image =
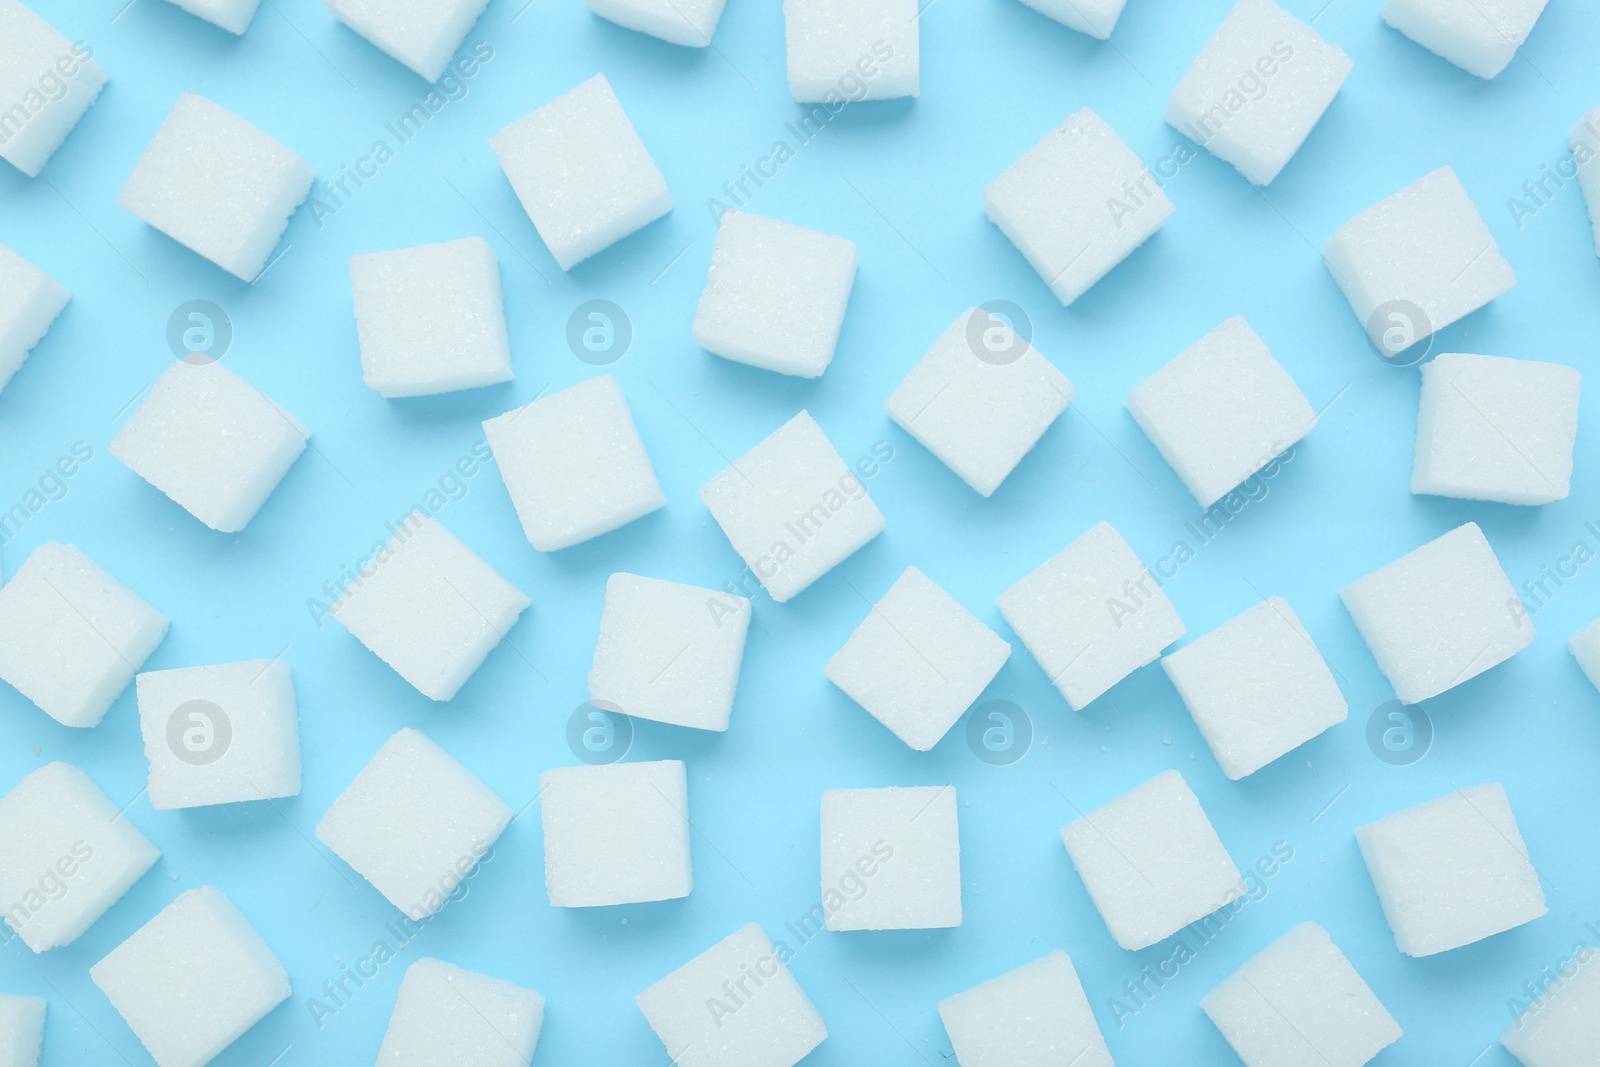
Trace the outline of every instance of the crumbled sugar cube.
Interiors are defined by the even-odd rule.
[[[1061,835],[1072,862],[1114,939],[1123,949],[1138,950],[1153,945],[1243,896],[1242,879],[1193,792],[1178,771],[1167,770],[1126,794],[1062,828]]]
[[[0,1067],[38,1067],[42,1046],[47,1004],[45,998],[25,995],[0,994]]]
[[[1329,667],[1288,603],[1280,597],[1272,597],[1164,658],[1162,664],[1223,771],[1233,781],[1245,777],[1348,718],[1347,704]]]
[[[669,900],[688,896],[693,887],[686,768],[680,760],[663,761],[555,768],[541,775],[540,801],[545,842],[545,878],[551,905],[559,907],[589,907]]]
[[[859,261],[856,247],[851,241],[741,211],[723,213],[712,253],[711,265],[692,328],[697,344],[724,358],[785,374],[808,378],[819,377],[832,362]]]
[[[113,906],[158,861],[160,853],[127,816],[81,769],[57,761],[32,772],[0,800],[0,900],[6,922],[36,954],[72,943]]]
[[[153,808],[163,810],[297,796],[301,788],[301,757],[295,696],[289,666],[281,660],[254,661],[141,673],[136,680],[142,735],[150,769],[148,794]]]
[[[0,0],[0,99],[6,102],[4,138],[0,143],[0,156],[31,178],[36,177],[95,100],[108,79],[107,73],[92,57],[92,47],[73,42],[18,0]]]
[[[1380,15],[1386,23],[1423,47],[1472,74],[1490,80],[1506,68],[1528,38],[1548,0],[1404,0],[1385,0]]]
[[[920,47],[917,0],[783,0],[788,82],[794,99],[802,103],[823,103],[842,108],[848,102],[916,97],[919,93]]]
[[[624,395],[612,376],[601,375],[544,397],[483,423],[485,434],[529,542],[540,551],[557,551],[608,533],[664,506],[666,501]]]
[[[1346,53],[1325,41],[1312,27],[1268,0],[1239,0],[1177,86],[1168,103],[1165,121],[1258,185],[1270,184],[1304,143],[1337,94],[1354,65]]]
[[[1322,927],[1309,922],[1296,926],[1240,967],[1204,997],[1200,1005],[1247,1067],[1298,1067],[1312,1063],[1329,1067],[1361,1067],[1402,1036],[1402,1030]]]
[[[475,1067],[528,1067],[536,1046],[544,1015],[544,997],[532,990],[432,958],[422,958],[407,968],[387,1031],[378,1054],[376,1067],[441,1067],[446,1064],[469,1063]]]
[[[825,676],[916,751],[930,751],[977,699],[1009,657],[1012,647],[915,567],[908,567],[824,667]]]
[[[886,523],[855,470],[848,466],[809,413],[802,411],[703,486],[699,495],[733,546],[775,601],[782,603],[797,595],[880,533]]]
[[[1422,384],[1411,492],[1518,505],[1538,505],[1568,497],[1577,432],[1581,373],[1575,368],[1537,361],[1455,353],[1439,355],[1421,367]]]
[[[893,392],[885,408],[892,419],[981,495],[990,497],[1071,403],[1076,388],[1061,372],[1006,323],[976,307],[961,315],[941,336]]]
[[[1298,386],[1243,318],[1235,315],[1134,388],[1126,401],[1129,412],[1201,505],[1207,509],[1316,428],[1317,417]]]
[[[1586,954],[1568,962],[1532,1006],[1524,1011],[1501,1036],[1501,1044],[1527,1067],[1586,1067],[1594,1062],[1596,1049],[1600,1049],[1600,967]]]
[[[589,678],[590,703],[638,718],[706,730],[723,731],[727,729],[741,667],[751,615],[749,599],[732,594],[620,572],[612,575],[607,583],[598,641]]]
[[[1000,595],[997,602],[1002,615],[1071,706],[1079,711],[1134,671],[1156,660],[1164,649],[1186,633],[1177,612],[1141,561],[1113,527],[1101,522]]]
[[[333,804],[316,827],[316,836],[414,921],[438,912],[511,821],[511,809],[474,775],[423,734],[409,727],[394,734]]]
[[[235,35],[243,35],[248,28],[259,6],[260,0],[169,0],[175,5],[202,19],[210,22]]]
[[[1341,598],[1379,666],[1403,703],[1412,704],[1436,696],[1507,660],[1533,642],[1534,626],[1478,525],[1467,523],[1342,589]]]
[[[983,202],[988,217],[1020,251],[1064,305],[1070,305],[1158,230],[1174,210],[1155,176],[1104,121],[1090,109],[1082,109],[1049,134],[985,189]]]
[[[330,614],[357,639],[429,699],[450,701],[530,606],[532,601],[437,521],[416,511],[408,514],[389,541],[367,563],[355,580],[332,605]]]
[[[1355,835],[1398,948],[1409,956],[1424,957],[1467,945],[1546,915],[1545,896],[1502,785],[1489,784],[1461,789],[1358,828]]]
[[[1109,38],[1127,0],[1022,0],[1029,6],[1043,14],[1073,29],[1104,41]]]
[[[665,1046],[672,1061],[680,1067],[793,1067],[829,1035],[824,1022],[785,964],[786,951],[774,946],[760,926],[751,922],[636,996],[636,1004]]]
[[[1572,130],[1569,141],[1577,171],[1578,180],[1592,226],[1597,253],[1600,253],[1600,162],[1596,162],[1600,154],[1600,108],[1595,108],[1587,113]]]
[[[69,291],[8,246],[0,243],[0,392],[4,389],[35,347],[39,343],[70,300]],[[11,0],[0,0],[0,11],[4,10],[3,5]]]
[[[90,969],[90,975],[160,1067],[204,1067],[292,994],[289,977],[280,960],[231,900],[218,889],[203,887],[186,892]]]
[[[674,204],[665,181],[606,78],[599,74],[491,136],[490,144],[525,211],[561,269],[566,270],[667,214]]]
[[[96,727],[167,633],[169,620],[74,546],[50,542],[37,547],[0,592],[0,677],[64,726]]]
[[[1324,249],[1325,262],[1374,345],[1392,356],[1484,306],[1516,285],[1517,280],[1489,229],[1453,170],[1444,166],[1355,216],[1331,236]]]
[[[725,0],[587,0],[588,7],[596,14],[626,28],[649,34],[669,43],[698,48],[709,46],[725,6]]]
[[[1568,646],[1569,650],[1577,660],[1582,670],[1596,688],[1600,688],[1600,619],[1582,628],[1569,639]]]
[[[1074,967],[1066,952],[1057,951],[939,1002],[938,1011],[960,1067],[1111,1067],[1113,1062]]]
[[[230,534],[244,530],[305,449],[311,430],[262,391],[221,364],[176,361],[161,375],[144,401],[133,412],[108,447],[112,455],[212,529]]]
[[[288,148],[232,112],[204,98],[184,92],[156,132],[118,195],[118,203],[153,227],[249,283],[261,273],[295,211],[308,194],[315,176],[313,169]]]
[[[949,928],[962,922],[960,848],[955,787],[941,786],[825,790],[821,808],[821,906],[827,929],[836,931]]]
[[[479,236],[391,251],[352,256],[350,268],[364,382],[385,397],[406,397],[436,394],[511,381],[513,374],[498,263],[492,248]]]
[[[381,50],[430,82],[437,82],[488,4],[488,0],[324,0],[333,16]]]

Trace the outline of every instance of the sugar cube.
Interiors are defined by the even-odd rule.
[[[688,896],[693,886],[686,772],[683,761],[665,761],[555,768],[541,775],[540,790],[545,847],[545,879],[551,905],[559,907],[589,907],[669,900]]]
[[[69,291],[8,246],[0,243],[0,390],[3,390],[70,300]],[[0,0],[0,12],[6,3],[11,0]]]
[[[1092,900],[1118,945],[1133,952],[1157,943],[1242,896],[1242,878],[1190,787],[1177,771],[1167,770],[1113,801],[1061,828],[1061,835],[1067,851]]]
[[[793,1067],[828,1036],[826,1025],[785,964],[791,949],[775,946],[758,924],[751,922],[636,996],[636,1003],[678,1067]]]
[[[1516,1019],[1501,1036],[1501,1044],[1527,1067],[1586,1067],[1594,1062],[1596,1049],[1600,1049],[1600,967],[1594,966],[1593,949],[1580,942],[1577,957],[1566,960],[1557,977]]]
[[[394,398],[437,394],[509,381],[514,378],[497,259],[489,244],[477,236],[386,252],[361,254],[351,257],[350,268],[364,382],[383,396]]]
[[[260,0],[169,0],[174,4],[194,15],[236,35],[243,35],[248,28],[259,6]]]
[[[1580,629],[1569,639],[1568,648],[1577,660],[1581,668],[1593,685],[1600,689],[1600,620],[1596,620]]]
[[[71,943],[107,912],[159,860],[159,851],[81,769],[57,761],[32,772],[0,800],[0,903],[5,904],[4,920],[36,954]]]
[[[1569,139],[1578,180],[1592,226],[1597,253],[1600,253],[1600,161],[1596,161],[1600,154],[1600,108],[1595,108],[1587,113],[1572,130]]]
[[[821,811],[821,904],[827,929],[835,931],[948,928],[961,925],[961,875],[956,794],[954,786],[830,789],[823,792]]]
[[[1380,15],[1386,23],[1423,47],[1480,78],[1492,79],[1505,69],[1527,39],[1546,5],[1546,0],[1408,0],[1385,0]]]
[[[605,76],[599,74],[499,131],[489,142],[528,216],[559,266],[565,271],[668,213],[674,204],[665,181]]]
[[[94,101],[108,79],[106,71],[92,58],[93,50],[85,43],[74,43],[18,0],[0,0],[0,99],[9,105],[0,115],[0,156],[31,178],[36,177]]]
[[[599,636],[589,679],[590,702],[637,718],[721,732],[727,729],[742,662],[751,615],[749,599],[736,595],[621,572],[613,574],[607,582]]]
[[[316,827],[316,836],[414,921],[438,912],[511,821],[512,810],[482,782],[425,735],[409,727],[393,735],[337,799]]]
[[[1568,497],[1577,431],[1581,373],[1575,368],[1549,363],[1482,355],[1442,353],[1424,365],[1411,490],[1415,493],[1525,505],[1548,503]]]
[[[937,1008],[960,1067],[1115,1067],[1074,967],[1067,953],[1058,950],[940,1002]]]
[[[699,494],[733,546],[775,601],[783,603],[795,596],[883,531],[886,522],[853,469],[849,467],[808,412],[802,411],[703,486]]]
[[[279,959],[233,902],[218,889],[204,886],[184,893],[104,958],[90,968],[90,975],[160,1067],[204,1067],[292,994],[289,977]]]
[[[430,82],[437,82],[487,6],[489,0],[324,0],[334,17],[386,53]]]
[[[1101,40],[1108,40],[1127,0],[1022,0],[1029,6],[1049,17],[1073,29]]]
[[[150,768],[148,793],[153,809],[164,810],[296,796],[301,789],[301,758],[295,696],[289,666],[281,660],[254,661],[141,673],[136,680],[142,735]]]
[[[587,0],[588,7],[596,14],[624,27],[657,37],[669,43],[698,48],[708,47],[725,6],[725,0]]]
[[[1313,1063],[1330,1067],[1361,1067],[1402,1036],[1402,1030],[1322,927],[1310,922],[1296,926],[1240,967],[1202,999],[1200,1004],[1247,1067],[1297,1067]]]
[[[378,1054],[376,1067],[442,1067],[447,1064],[468,1063],[476,1067],[527,1067],[534,1053],[544,1015],[544,998],[532,990],[432,958],[422,958],[407,968],[400,987],[396,1005]]]
[[[1468,522],[1342,589],[1341,598],[1382,671],[1403,703],[1412,704],[1436,696],[1504,661],[1533,642],[1534,626],[1478,525]]]
[[[1082,109],[1049,134],[985,189],[983,202],[988,217],[1020,251],[1064,305],[1070,305],[1159,229],[1174,210],[1155,176],[1102,119],[1089,109]]]
[[[611,376],[601,374],[483,423],[485,434],[529,542],[540,551],[557,551],[605,534],[663,507],[667,503],[622,391]]]
[[[200,96],[183,93],[148,145],[117,197],[118,203],[150,225],[243,280],[253,282],[262,271],[299,204],[306,198],[315,176],[312,168],[293,152],[234,113]]]
[[[212,529],[228,533],[242,532],[305,449],[311,430],[255,386],[219,363],[176,361],[159,377],[147,398],[135,410],[108,446],[112,455]]]
[[[1113,527],[1101,522],[1000,595],[997,602],[1002,615],[1071,706],[1079,711],[1135,670],[1156,660],[1164,649],[1186,633],[1176,611],[1143,563]]]
[[[414,510],[396,530],[390,540],[371,557],[331,609],[332,616],[369,649],[424,695],[435,701],[450,701],[530,606],[532,601],[437,521]]]
[[[24,995],[0,994],[0,1067],[38,1067],[42,1046],[47,1004],[45,998]]]
[[[890,396],[885,409],[893,420],[980,494],[990,497],[1072,401],[1074,385],[1008,324],[983,309],[973,308],[962,315],[944,332]]]
[[[783,0],[788,82],[794,99],[802,103],[823,103],[835,110],[850,102],[916,97],[919,91],[920,49],[917,0]]]
[[[0,677],[64,726],[96,727],[168,631],[169,620],[74,546],[49,542],[36,548],[6,585],[0,588]]]
[[[977,699],[1009,657],[1012,647],[915,567],[908,567],[845,643],[825,664],[824,675],[916,751],[929,751]]]
[[[1356,829],[1357,841],[1399,949],[1408,956],[1423,957],[1461,947],[1524,924],[1547,914],[1544,894],[1503,787],[1496,783],[1460,789]]]

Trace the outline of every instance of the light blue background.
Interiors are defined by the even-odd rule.
[[[1338,588],[1467,519],[1481,523],[1515,584],[1538,576],[1600,519],[1595,404],[1585,403],[1572,498],[1537,509],[1411,497],[1408,488],[1418,375],[1378,361],[1320,259],[1322,242],[1351,215],[1442,164],[1456,167],[1522,282],[1435,346],[1593,367],[1600,273],[1579,193],[1571,184],[1519,230],[1505,200],[1563,156],[1568,129],[1599,97],[1600,28],[1580,0],[1554,0],[1521,57],[1493,83],[1470,77],[1380,24],[1376,0],[1333,0],[1316,26],[1356,60],[1353,75],[1306,147],[1264,194],[1204,153],[1167,184],[1177,211],[1160,234],[1070,309],[1063,309],[981,211],[983,186],[1071,112],[1090,105],[1152,164],[1180,141],[1161,120],[1167,95],[1227,10],[1218,0],[1133,0],[1108,44],[1067,31],[1013,0],[935,0],[922,17],[922,98],[849,108],[755,197],[751,209],[856,241],[862,264],[835,363],[817,382],[780,377],[708,356],[689,336],[715,230],[704,202],[800,115],[785,86],[782,20],[776,0],[731,0],[711,51],[687,51],[608,25],[574,0],[496,0],[468,37],[495,50],[463,101],[452,103],[321,229],[302,208],[280,261],[252,288],[226,275],[119,209],[114,195],[180,90],[210,96],[288,144],[328,178],[355,161],[425,92],[424,82],[336,23],[316,0],[267,0],[241,40],[157,0],[31,1],[67,35],[90,40],[113,81],[37,181],[0,167],[0,237],[72,289],[74,301],[0,399],[0,506],[9,507],[78,439],[97,456],[3,551],[8,572],[47,539],[75,542],[174,619],[150,670],[284,654],[295,674],[305,751],[304,794],[278,803],[157,814],[140,798],[129,815],[163,850],[161,863],[76,944],[37,958],[15,939],[0,949],[0,988],[48,995],[47,1065],[150,1061],[85,972],[183,889],[210,883],[230,894],[287,964],[296,995],[216,1061],[227,1066],[371,1063],[406,964],[429,954],[539,989],[550,1001],[536,1065],[664,1063],[632,996],[748,920],[775,934],[818,899],[818,796],[825,787],[954,783],[960,799],[965,922],[958,930],[825,936],[801,948],[792,968],[833,1031],[808,1065],[947,1063],[937,1000],[1059,947],[1071,952],[1118,1062],[1235,1063],[1196,1003],[1212,985],[1293,923],[1325,924],[1408,1033],[1377,1063],[1471,1063],[1510,1021],[1506,1003],[1599,920],[1600,701],[1564,648],[1566,637],[1600,612],[1600,564],[1587,567],[1536,616],[1539,640],[1514,660],[1427,704],[1439,736],[1422,763],[1396,769],[1367,750],[1367,715],[1393,695],[1337,599]],[[572,762],[563,727],[585,691],[606,576],[620,569],[717,587],[743,568],[696,495],[701,483],[804,406],[850,460],[888,441],[896,456],[868,485],[889,522],[885,534],[787,606],[759,596],[731,731],[719,736],[641,723],[632,758],[685,758],[690,768],[696,890],[686,901],[581,912],[546,905],[537,807],[511,825],[469,890],[319,1030],[306,1001],[380,939],[395,911],[313,838],[315,822],[387,736],[419,726],[521,810],[543,769]],[[1096,521],[1110,520],[1150,563],[1165,555],[1198,508],[1122,408],[1132,385],[1232,314],[1245,314],[1325,417],[1256,502],[1166,586],[1193,636],[1272,594],[1286,595],[1341,678],[1351,720],[1241,783],[1225,780],[1159,667],[1141,671],[1080,714],[1070,711],[1020,645],[985,697],[1013,700],[1033,717],[1038,743],[1013,767],[980,764],[957,727],[931,754],[913,753],[823,679],[821,667],[867,610],[907,564],[916,564],[1010,640],[993,598]],[[441,520],[534,598],[534,607],[451,705],[429,703],[334,624],[318,629],[305,605],[480,440],[479,421],[595,373],[564,344],[568,313],[591,297],[625,306],[637,337],[616,367],[670,504],[625,530],[553,556],[529,548],[493,468],[474,476]],[[1287,841],[1296,857],[1193,963],[1119,1030],[1107,1002],[1168,948],[1124,953],[1110,939],[1060,846],[1058,826],[1171,766],[1182,770],[1241,866]],[[229,363],[314,428],[313,445],[244,534],[213,534],[106,454],[126,409],[167,366],[166,317],[192,297],[223,305],[237,328]],[[1460,785],[1504,781],[1549,897],[1551,915],[1514,932],[1426,961],[1397,953],[1356,848],[1354,827]],[[427,400],[386,402],[361,384],[347,273],[349,255],[471,235],[485,236],[500,257],[517,374],[514,384]],[[961,309],[997,297],[1027,308],[1041,349],[1077,383],[1078,400],[992,499],[982,500],[886,419],[883,400]],[[543,247],[486,146],[489,134],[599,71],[613,83],[678,199],[673,215],[564,275]],[[146,773],[131,690],[93,732],[64,729],[7,687],[0,691],[0,789],[51,759],[81,764],[119,803],[139,795]],[[1326,0],[1289,0],[1309,20]],[[1511,1064],[1496,1044],[1477,1063]]]

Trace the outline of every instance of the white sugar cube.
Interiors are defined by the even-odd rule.
[[[3,390],[70,300],[69,291],[8,246],[0,243],[0,390]]]
[[[551,905],[559,907],[590,907],[668,900],[688,896],[693,887],[686,768],[680,760],[556,768],[541,775],[540,800],[545,841],[545,879]]]
[[[825,790],[821,807],[821,905],[827,929],[837,931],[948,928],[961,925],[961,873],[956,792],[953,786]]]
[[[1592,948],[1584,944],[1577,946],[1578,954],[1563,967],[1558,976],[1501,1036],[1501,1044],[1527,1067],[1588,1067],[1594,1063],[1596,1050],[1600,1048],[1600,967],[1592,966]]]
[[[1478,525],[1467,523],[1342,589],[1341,597],[1365,641],[1402,703],[1411,704],[1436,696],[1510,658],[1533,642],[1534,626]]]
[[[703,486],[699,495],[733,546],[775,601],[783,603],[795,596],[883,531],[886,522],[853,469],[849,467],[808,412],[802,411]]]
[[[909,566],[825,666],[824,675],[916,751],[929,751],[977,699],[1009,657],[1012,647],[915,567]]]
[[[474,775],[423,734],[409,727],[393,735],[332,805],[316,828],[316,836],[414,921],[439,911],[513,818],[510,808]]]
[[[1482,355],[1449,353],[1439,355],[1421,367],[1422,382],[1411,492],[1520,505],[1540,505],[1568,497],[1577,432],[1581,373],[1575,368],[1549,363]]]
[[[0,98],[6,105],[0,116],[0,156],[31,178],[36,177],[95,100],[109,75],[92,57],[92,49],[85,44],[74,43],[18,0],[0,0]]]
[[[1242,878],[1190,787],[1177,771],[1167,770],[1126,794],[1062,828],[1061,835],[1072,862],[1114,939],[1123,949],[1138,950],[1157,943],[1242,896]]]
[[[243,35],[248,28],[259,6],[260,0],[169,0],[177,6],[236,35]]]
[[[133,412],[108,447],[112,455],[212,529],[232,534],[244,530],[305,449],[312,431],[263,392],[221,364],[176,361],[157,379],[148,396]]]
[[[1596,688],[1600,688],[1600,620],[1596,620],[1582,628],[1569,639],[1568,647],[1587,677]]]
[[[674,204],[665,181],[606,78],[599,74],[491,136],[490,144],[528,216],[558,264],[565,271],[668,213]]]
[[[713,731],[726,731],[740,672],[751,615],[749,602],[745,597],[626,573],[614,573],[607,582],[599,636],[589,679],[590,703],[599,707],[615,709],[632,717]]]
[[[1309,922],[1296,926],[1243,965],[1204,997],[1200,1004],[1247,1067],[1301,1067],[1310,1063],[1330,1067],[1361,1067],[1402,1036],[1402,1030],[1322,927]]]
[[[1334,99],[1354,65],[1346,53],[1325,41],[1311,26],[1280,8],[1273,0],[1239,0],[1177,86],[1167,106],[1166,122],[1232,166],[1256,186],[1271,183],[1302,145]]]
[[[776,947],[758,925],[751,922],[639,994],[635,1000],[648,1023],[661,1039],[673,1063],[682,1067],[793,1067],[829,1035],[822,1019],[786,966],[789,949]]]
[[[47,1003],[43,997],[22,995],[0,994],[0,1067],[38,1067],[41,1052],[46,1015]]]
[[[423,694],[436,701],[450,701],[531,604],[530,599],[433,518],[412,511],[332,607],[331,615],[363,644]]]
[[[977,307],[963,314],[946,330],[890,396],[885,408],[892,419],[981,495],[990,496],[1069,405],[1076,390],[1069,380],[1009,325]]]
[[[1569,145],[1574,155],[1574,163],[1577,168],[1577,177],[1592,226],[1597,253],[1600,253],[1600,161],[1596,161],[1600,154],[1600,108],[1595,108],[1587,113],[1571,131]]]
[[[1011,240],[1063,304],[1070,305],[1158,230],[1174,210],[1153,173],[1097,114],[1085,108],[1071,116],[985,188],[983,205],[990,220]]]
[[[789,86],[795,101],[843,106],[843,102],[914,97],[919,93],[920,48],[917,0],[783,0]]]
[[[487,6],[489,0],[324,0],[333,16],[380,49],[430,82],[438,81],[455,53]]]
[[[350,268],[364,382],[386,398],[437,394],[510,381],[513,373],[498,264],[490,245],[478,236],[393,251],[353,255]]]
[[[153,227],[247,282],[260,275],[298,205],[306,198],[315,176],[312,168],[288,148],[232,112],[204,98],[184,92],[156,132],[118,195],[118,203]]]
[[[1066,953],[1059,950],[939,1002],[938,1011],[960,1067],[1111,1067],[1113,1062],[1074,967]]]
[[[701,48],[709,46],[725,6],[725,0],[586,0],[591,11],[623,27],[651,35],[673,44]]]
[[[36,954],[72,943],[113,906],[158,861],[160,853],[123,812],[81,769],[56,761],[28,774],[10,793],[0,798],[0,898],[5,904],[4,920]]]
[[[0,677],[64,726],[96,727],[167,633],[169,620],[74,546],[50,542],[37,547],[0,592]]]
[[[1358,828],[1355,835],[1399,950],[1413,957],[1427,956],[1474,943],[1547,914],[1544,894],[1503,787],[1496,783],[1461,789]]]
[[[1529,36],[1546,5],[1547,0],[1386,0],[1380,12],[1384,21],[1420,45],[1472,74],[1485,79],[1492,79],[1505,69]]]
[[[203,887],[186,892],[90,969],[90,975],[160,1067],[204,1067],[292,994],[289,977],[278,958],[232,901],[218,889]]]
[[[148,793],[153,809],[164,810],[297,796],[301,787],[301,757],[295,696],[289,666],[281,660],[255,661],[177,669],[139,674],[136,684],[144,746],[150,769]]]
[[[1243,318],[1235,315],[1131,390],[1126,404],[1129,412],[1201,505],[1207,509],[1310,432],[1317,425],[1316,415],[1301,390]]]
[[[1027,5],[1073,29],[1104,41],[1109,38],[1127,0],[1023,0]]]
[[[1516,277],[1453,169],[1444,166],[1355,216],[1331,236],[1323,252],[1330,271],[1375,346],[1390,357],[1491,302],[1516,285]]]
[[[1113,527],[1101,522],[1000,595],[997,601],[1002,615],[1071,706],[1079,711],[1138,668],[1155,661],[1164,649],[1186,633],[1177,612],[1138,557]]]
[[[377,1057],[376,1067],[441,1067],[446,1064],[469,1063],[475,1067],[527,1067],[534,1053],[544,1015],[544,998],[532,990],[432,958],[422,958],[407,968],[399,990],[396,1005]]]

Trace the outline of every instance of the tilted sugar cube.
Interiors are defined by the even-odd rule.
[[[35,347],[39,343],[70,300],[69,291],[8,246],[0,243],[0,391],[4,389]]]
[[[1109,38],[1127,0],[1022,0],[1029,6],[1049,17],[1073,29],[1104,41]]]
[[[920,43],[917,0],[783,0],[787,54],[787,77],[795,101],[842,107],[848,102],[915,97],[919,93]]]
[[[984,497],[992,495],[1072,401],[1075,391],[1073,384],[1012,327],[983,309],[974,308],[957,318],[892,393],[885,408],[892,419]]]
[[[187,891],[90,969],[90,975],[160,1067],[204,1067],[292,994],[289,977],[280,960],[227,895],[209,886]]]
[[[0,896],[6,922],[36,954],[72,943],[112,907],[160,859],[159,851],[81,769],[57,761],[32,772],[0,800]]]
[[[236,35],[243,35],[248,28],[259,6],[260,0],[169,0],[174,4],[194,15]]]
[[[1503,71],[1527,39],[1546,5],[1546,0],[1419,0],[1385,0],[1380,14],[1384,21],[1423,47],[1480,78],[1491,79]]]
[[[1496,783],[1461,789],[1358,828],[1355,835],[1398,949],[1409,956],[1423,957],[1461,947],[1524,924],[1547,914],[1544,893],[1503,787]]]
[[[408,727],[393,735],[332,805],[316,828],[316,836],[410,918],[417,921],[440,910],[513,818],[510,808],[476,777],[424,734]]]
[[[313,169],[292,151],[232,112],[204,98],[184,92],[160,126],[119,193],[118,203],[153,227],[247,282],[256,280],[287,227],[289,219],[308,194],[315,176]]]
[[[1585,1067],[1594,1061],[1596,1049],[1600,1049],[1600,969],[1588,955],[1580,955],[1560,971],[1559,975],[1501,1036],[1501,1044],[1527,1067]]]
[[[0,677],[63,725],[88,728],[98,724],[166,634],[169,620],[74,546],[50,542],[37,547],[0,592]]]
[[[1538,505],[1568,497],[1577,432],[1581,373],[1575,368],[1549,363],[1481,355],[1448,353],[1439,355],[1421,367],[1422,382],[1411,492],[1520,505]]]
[[[544,1013],[544,997],[532,990],[432,958],[422,958],[408,967],[401,983],[395,1008],[377,1057],[376,1067],[423,1067],[459,1063],[482,1067],[528,1067],[537,1044]]]
[[[1130,951],[1151,946],[1231,903],[1242,895],[1242,878],[1190,787],[1176,770],[1167,770],[1113,801],[1061,828],[1061,835],[1067,851],[1092,900],[1118,945]]]
[[[324,0],[333,16],[380,49],[430,82],[437,81],[488,4],[488,0]]]
[[[821,807],[821,904],[827,929],[838,931],[947,928],[961,925],[961,873],[956,792],[953,786],[825,790]]]
[[[1587,677],[1596,688],[1600,688],[1600,619],[1582,628],[1569,639],[1568,647]]]
[[[74,43],[18,0],[0,0],[0,98],[7,106],[0,114],[0,156],[31,178],[36,177],[94,101],[109,78],[106,71],[92,58],[93,50],[84,43]]]
[[[1059,950],[939,1002],[938,1011],[960,1067],[1115,1067],[1074,967],[1067,953]]]
[[[1587,113],[1572,130],[1569,140],[1578,172],[1577,177],[1592,226],[1597,253],[1600,253],[1600,159],[1600,108],[1595,108]]]
[[[364,382],[381,395],[392,398],[430,395],[510,381],[514,377],[497,260],[490,246],[479,237],[351,257],[350,268]]]
[[[38,1067],[46,1018],[47,1002],[43,997],[9,994],[0,994],[0,1067]]]
[[[686,768],[680,760],[555,768],[541,775],[540,801],[545,842],[545,879],[551,905],[558,907],[591,907],[668,900],[688,896],[693,888]]]
[[[725,0],[586,0],[591,11],[623,27],[651,35],[673,44],[701,48],[709,46],[725,6]]]
[[[490,144],[525,211],[558,264],[565,271],[668,213],[674,204],[666,183],[605,76],[599,74],[491,136]]]
[[[1436,696],[1507,660],[1533,642],[1534,626],[1478,525],[1467,523],[1342,589],[1341,597],[1362,636],[1402,703],[1411,704]]]

